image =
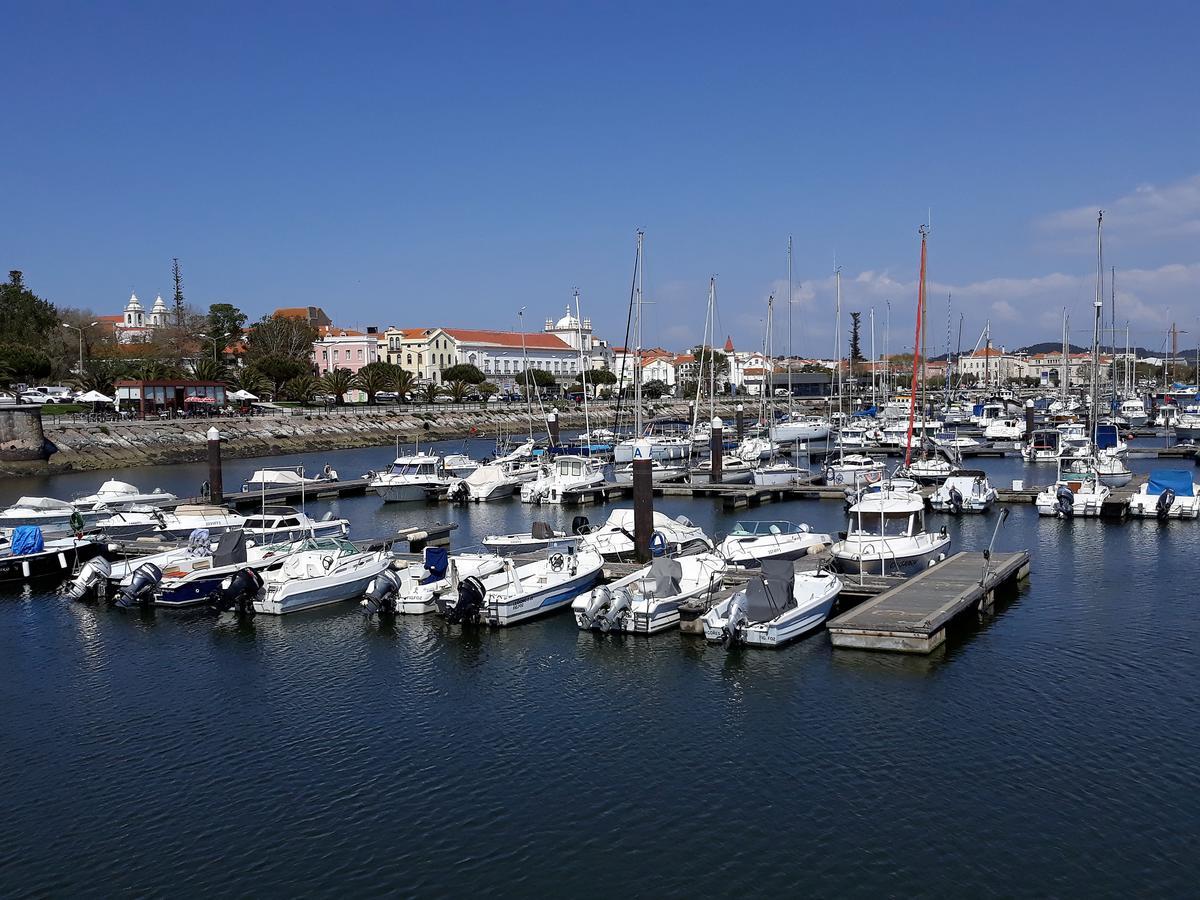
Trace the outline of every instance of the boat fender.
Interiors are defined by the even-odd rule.
[[[549,556],[549,566],[552,571],[558,572],[563,570],[565,563],[565,556],[560,552],[555,552]]]
[[[662,532],[657,530],[652,533],[649,544],[650,552],[652,556],[662,556],[666,552],[667,544],[667,538]]]
[[[1171,508],[1176,498],[1175,491],[1170,488],[1166,488],[1159,496],[1156,506],[1156,517],[1161,520],[1166,520],[1169,516]]]
[[[84,521],[82,516],[78,510],[72,512],[69,520],[70,528],[77,539],[81,539],[84,528]]]

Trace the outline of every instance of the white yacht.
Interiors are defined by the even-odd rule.
[[[956,470],[957,465],[943,456],[935,455],[924,455],[911,460],[908,467],[897,469],[897,474],[911,479],[921,485],[929,485],[940,484]]]
[[[1039,493],[1034,499],[1039,515],[1065,517],[1069,518],[1075,516],[1098,517],[1101,513],[1103,505],[1111,493],[1111,489],[1100,481],[1090,459],[1078,458],[1068,460],[1060,459],[1058,477],[1055,483]]]
[[[793,562],[775,560],[764,562],[762,573],[751,580],[745,588],[708,610],[701,619],[706,639],[729,647],[736,644],[772,648],[779,647],[817,628],[826,621],[843,586],[837,575],[825,571],[797,572]]]
[[[882,429],[874,426],[862,425],[847,425],[840,429],[837,440],[838,445],[845,449],[866,449],[878,446],[882,437]]]
[[[634,541],[635,515],[633,509],[614,509],[603,525],[593,527],[582,525],[577,532],[580,536],[578,546],[580,550],[593,550],[610,560],[632,556],[635,548]],[[686,549],[712,549],[712,540],[700,529],[683,516],[673,519],[656,510],[653,514],[653,531],[651,539],[651,550],[657,555],[674,555]]]
[[[722,457],[722,471],[721,475],[723,484],[747,484],[751,483],[755,469],[753,464],[737,456],[727,454]],[[689,472],[689,479],[692,484],[708,484],[711,480],[711,461],[706,461],[694,467]]]
[[[465,479],[478,469],[482,464],[464,453],[447,454],[443,459],[443,466],[447,474],[456,479]]]
[[[731,564],[741,567],[757,567],[765,560],[793,560],[822,551],[833,544],[832,535],[813,532],[809,525],[777,520],[773,521],[738,521],[730,534],[723,539],[717,547],[717,552]]]
[[[282,563],[261,573],[263,588],[252,604],[257,613],[279,615],[301,611],[361,597],[375,578],[390,565],[391,559],[384,551],[361,551],[349,541],[341,538],[320,538],[308,540],[286,556]]]
[[[761,464],[752,471],[752,482],[758,486],[778,486],[806,484],[811,482],[813,476],[808,467],[782,457],[777,457],[767,463]]]
[[[255,471],[242,485],[242,492],[258,492],[288,488],[297,489],[315,487],[338,480],[337,472],[327,464],[318,476],[307,476],[303,467],[287,468],[269,468]]]
[[[79,516],[86,522],[108,515],[110,511],[102,510],[82,512],[69,502],[47,497],[22,497],[0,513],[0,528],[13,528],[25,525],[37,526],[45,531],[62,531],[68,528],[72,516]]]
[[[445,471],[442,458],[435,455],[420,453],[410,456],[398,456],[386,470],[373,476],[368,483],[369,488],[386,502],[405,502],[440,499],[448,491],[451,479]]]
[[[845,537],[833,545],[832,552],[837,568],[843,572],[857,574],[911,575],[945,559],[950,550],[951,540],[945,529],[932,534],[924,530],[924,500],[919,494],[903,492],[881,491],[866,494],[850,508],[848,528]]]
[[[1001,441],[1016,441],[1022,439],[1025,434],[1024,422],[1015,418],[1004,418],[992,421],[984,430],[983,435],[986,440]]]
[[[1200,438],[1200,412],[1189,410],[1177,415],[1174,421],[1174,431],[1178,441],[1194,441]]]
[[[448,489],[449,500],[461,502],[485,502],[510,497],[521,487],[521,481],[515,476],[508,473],[503,465],[493,464],[479,465],[465,477],[452,480]]]
[[[345,519],[335,519],[331,512],[320,520],[313,519],[305,513],[288,506],[273,506],[245,515],[242,529],[248,538],[253,538],[256,544],[299,541],[309,537],[345,537],[349,532],[349,522]]]
[[[708,601],[722,586],[727,562],[713,552],[675,558],[658,557],[651,564],[610,584],[594,588],[590,593],[577,596],[571,605],[578,625],[583,630],[613,631],[646,634],[653,634],[678,625],[680,604],[691,600]]]
[[[945,480],[931,496],[930,505],[936,511],[955,514],[968,513],[980,513],[988,511],[997,500],[998,492],[990,485],[986,473],[980,470],[959,470]]]
[[[573,547],[577,540],[578,530],[587,527],[587,517],[579,516],[576,520],[571,533],[554,529],[551,525],[543,521],[533,521],[530,532],[501,535],[487,535],[482,542],[483,546],[492,552],[504,555],[517,555],[542,551],[552,546]]]
[[[1060,433],[1060,458],[1076,457],[1089,455],[1092,450],[1092,442],[1085,423],[1074,422],[1059,424],[1057,428]]]
[[[1040,429],[1034,431],[1029,440],[1022,448],[1021,453],[1023,458],[1027,463],[1048,462],[1056,462],[1060,456],[1062,433],[1057,429]]]
[[[1193,481],[1193,473],[1185,469],[1176,470],[1159,469],[1152,472],[1146,482],[1139,487],[1130,500],[1130,515],[1141,518],[1157,518],[1163,521],[1170,518],[1195,519],[1200,515],[1200,486]]]
[[[592,458],[572,455],[561,455],[553,458],[549,464],[543,466],[541,476],[520,486],[520,500],[526,503],[561,503],[565,493],[574,490],[603,486],[605,480],[600,461]]]
[[[839,458],[830,458],[826,462],[822,471],[827,484],[855,488],[883,479],[884,463],[864,454],[844,454]]]
[[[1117,413],[1129,423],[1131,427],[1140,428],[1147,424],[1148,416],[1145,405],[1140,398],[1131,398],[1121,402]]]
[[[792,414],[771,425],[769,431],[769,436],[771,440],[779,444],[788,443],[818,441],[829,437],[832,429],[832,423],[827,419],[813,415]]]
[[[178,540],[187,539],[195,530],[206,530],[213,538],[227,531],[242,529],[245,524],[245,517],[224,507],[198,504],[186,504],[169,511],[152,508],[117,512],[95,523],[96,529],[107,537],[113,539],[133,539],[141,537],[153,537]]]

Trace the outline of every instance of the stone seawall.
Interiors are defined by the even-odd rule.
[[[519,438],[528,428],[525,410],[443,409],[433,406],[326,411],[215,420],[224,438],[224,453],[227,458],[249,458],[292,453],[391,445],[395,441],[450,439],[470,436],[493,437],[502,434]],[[102,469],[202,461],[206,458],[206,433],[213,420],[198,419],[139,422],[88,423],[66,420],[44,423],[45,438],[57,449],[48,460],[0,460],[0,469],[7,474],[51,473],[61,471]],[[562,430],[576,430],[584,428],[583,411],[575,408],[558,411]],[[592,427],[611,426],[613,413],[611,406],[592,412]],[[657,416],[689,416],[686,403],[656,407]],[[732,431],[733,404],[718,411],[729,418],[727,428]]]
[[[49,449],[46,445],[40,408],[34,406],[0,407],[0,464],[11,463],[29,463],[40,464],[49,454]]]

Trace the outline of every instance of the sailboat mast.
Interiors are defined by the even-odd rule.
[[[875,343],[875,329],[874,310],[872,306],[869,313],[871,334],[871,374],[872,378],[871,391],[871,402],[872,406],[877,408],[877,400],[876,396],[877,388],[877,361]]]
[[[788,412],[790,417],[793,411],[793,399],[792,368],[794,360],[793,329],[793,311],[794,305],[793,282],[793,238],[789,234],[787,249],[788,279],[788,309],[789,313],[788,322],[789,330],[787,371],[788,375]]]
[[[841,266],[836,266],[835,271],[836,297],[835,314],[835,367],[838,403],[839,412],[844,412],[843,405],[843,395],[841,343],[841,295],[840,278]]]
[[[588,403],[588,370],[585,363],[584,342],[579,291],[576,287],[574,294],[577,329],[577,334],[579,345],[579,353],[582,395],[585,423],[585,432],[588,436],[589,447],[587,456],[590,456],[592,443]]]
[[[534,441],[532,407],[532,398],[530,394],[530,377],[523,319],[525,306],[518,311],[520,326],[522,349],[522,359],[524,374],[524,392],[526,401],[529,438],[530,442]]]
[[[923,311],[925,296],[926,261],[927,245],[927,229],[923,224],[919,230],[921,237],[921,245],[918,300],[914,341],[914,355],[910,393],[910,404],[904,465],[907,469],[911,462],[911,448],[918,383],[922,334]]]
[[[708,347],[709,369],[709,389],[710,403],[709,420],[715,417],[715,277],[711,275],[706,325],[706,329],[709,335]]]
[[[1103,291],[1102,223],[1103,211],[1098,212],[1097,227],[1097,269],[1096,296],[1094,302],[1094,328],[1090,393],[1089,432],[1095,442],[1099,408],[1098,384],[1099,348],[1102,312],[1104,304]]]
[[[635,296],[635,357],[634,361],[635,389],[635,439],[642,438],[643,422],[642,409],[641,310],[643,294],[643,279],[644,263],[643,248],[644,232],[638,229],[637,234],[636,267],[637,273]]]

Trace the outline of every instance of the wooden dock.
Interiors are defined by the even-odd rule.
[[[693,484],[681,483],[654,483],[652,491],[655,497],[715,498],[721,500],[725,510],[736,510],[773,502],[804,499],[822,499],[845,500],[845,488],[811,484],[764,486],[741,484]],[[606,484],[594,487],[568,489],[563,495],[563,505],[596,505],[632,497],[632,486],[627,484]]]
[[[989,562],[981,552],[961,552],[829,621],[827,627],[834,647],[928,654],[944,642],[946,627],[953,619],[968,609],[991,605],[996,589],[1015,584],[1029,575],[1031,559],[1027,550],[1011,553],[993,553]]]

